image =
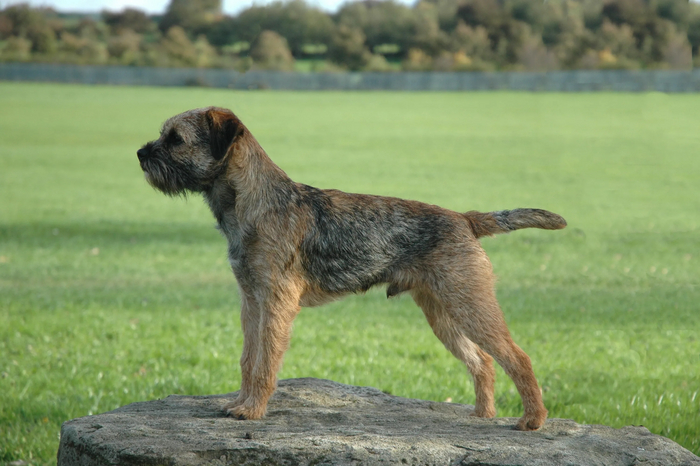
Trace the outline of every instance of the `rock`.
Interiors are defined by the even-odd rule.
[[[480,419],[469,416],[473,406],[401,398],[385,394],[376,389],[344,385],[325,380],[307,379],[280,380],[278,389],[269,403],[267,417],[257,421],[240,421],[224,416],[221,406],[235,398],[235,394],[204,396],[170,396],[161,400],[134,403],[107,413],[75,419],[62,424],[58,466],[79,465],[332,465],[368,464],[465,465],[700,465],[700,459],[671,440],[652,434],[645,427],[626,427],[619,429],[595,425],[580,425],[570,420],[551,419],[537,432],[514,431],[515,418]]]

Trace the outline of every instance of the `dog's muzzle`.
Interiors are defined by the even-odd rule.
[[[137,156],[140,163],[141,168],[145,170],[145,163],[151,156],[151,152],[147,146],[143,147],[137,151]]]

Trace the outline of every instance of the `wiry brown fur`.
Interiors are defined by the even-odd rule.
[[[227,413],[240,419],[257,419],[265,415],[266,405],[276,386],[276,376],[289,343],[292,322],[302,306],[315,306],[350,293],[362,292],[376,285],[387,284],[387,297],[408,291],[423,311],[434,332],[450,352],[467,366],[473,378],[476,394],[475,416],[494,417],[494,358],[514,382],[523,400],[524,414],[515,427],[522,430],[538,429],[548,416],[528,357],[512,340],[495,296],[492,267],[477,238],[527,227],[562,229],[567,223],[558,215],[532,208],[488,213],[473,212],[459,213],[414,201],[317,189],[294,182],[272,162],[246,127],[228,109],[210,108],[193,110],[173,117],[165,123],[159,139],[147,144],[137,152],[148,183],[169,195],[202,192],[228,242],[229,260],[242,296],[241,315],[245,343],[241,359],[242,383],[238,398],[224,406]]]

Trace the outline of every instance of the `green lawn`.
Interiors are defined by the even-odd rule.
[[[0,463],[22,460],[35,464],[54,463],[60,425],[66,420],[172,394],[209,394],[236,391],[240,382],[238,363],[242,343],[236,288],[226,260],[226,246],[201,198],[170,199],[148,187],[134,154],[141,144],[156,137],[161,123],[171,115],[190,108],[212,105],[230,107],[241,117],[273,159],[296,180],[316,186],[418,199],[460,211],[536,207],[558,212],[570,222],[564,231],[527,230],[483,241],[499,276],[498,295],[515,340],[531,357],[551,416],[616,426],[643,425],[700,454],[700,95],[626,94],[235,92],[225,90],[110,87],[0,83]],[[474,403],[473,388],[464,368],[441,345],[409,297],[386,301],[382,289],[300,313],[281,377],[323,377],[344,383],[373,386],[406,397]],[[520,416],[521,404],[513,384],[498,368],[497,407],[501,416]]]

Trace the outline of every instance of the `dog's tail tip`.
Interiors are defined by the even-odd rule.
[[[506,210],[486,213],[471,211],[464,214],[477,238],[485,236],[490,236],[495,234],[508,233],[515,230],[526,228],[536,228],[550,230],[557,230],[565,228],[567,224],[566,220],[558,214],[541,209],[519,208],[520,209]]]
[[[552,212],[540,209],[515,209],[518,210],[529,211],[529,215],[531,216],[533,222],[538,224],[533,225],[532,227],[544,229],[555,230],[564,229],[567,225],[566,220],[561,216]],[[522,228],[527,228],[531,226],[527,225]],[[528,213],[524,214],[528,216]]]

